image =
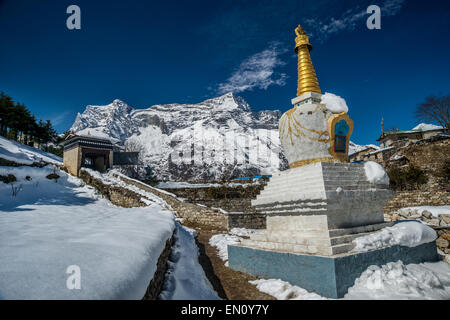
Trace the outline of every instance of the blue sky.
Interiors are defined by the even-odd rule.
[[[339,95],[346,99],[355,127],[352,140],[361,144],[374,143],[380,132],[380,120],[384,116],[385,128],[409,129],[417,125],[413,109],[428,96],[449,94],[450,85],[450,3],[446,1],[380,0],[337,1],[333,0],[297,1],[264,0],[252,1],[137,1],[86,1],[70,0],[40,1],[0,0],[0,89],[26,105],[40,118],[52,120],[59,133],[67,130],[86,105],[105,105],[118,98],[139,109],[162,103],[196,103],[231,90],[246,99],[254,110],[280,109],[284,112],[291,108],[290,101],[296,94],[296,60],[293,50],[295,27],[300,23],[309,34],[314,48],[311,54],[322,90]],[[366,9],[371,3],[382,7],[381,30],[369,30],[366,26]],[[81,9],[81,30],[67,30],[66,25],[66,7],[76,3]]]

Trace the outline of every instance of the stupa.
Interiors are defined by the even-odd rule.
[[[288,159],[290,168],[274,175],[252,204],[258,211],[267,215],[266,223],[267,227],[264,231],[253,234],[238,245],[228,246],[229,268],[261,277],[281,279],[327,297],[336,298],[342,297],[360,274],[371,264],[380,265],[392,261],[403,260],[406,264],[437,260],[435,243],[429,243],[416,247],[395,246],[360,253],[352,251],[354,245],[353,240],[393,224],[384,220],[382,208],[394,194],[389,188],[389,180],[381,166],[375,169],[365,163],[348,163],[349,140],[353,130],[353,122],[344,109],[329,107],[321,101],[323,97],[310,54],[312,47],[304,30],[299,25],[295,30],[295,51],[298,56],[298,78],[297,95],[292,101],[293,107],[280,118],[279,133],[282,146]]]

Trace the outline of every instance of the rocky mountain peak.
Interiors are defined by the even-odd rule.
[[[111,104],[103,106],[87,106],[84,112],[78,115],[70,130],[75,133],[89,130],[99,135],[107,136],[122,145],[129,141],[135,146],[140,145],[143,162],[152,168],[160,179],[183,180],[211,180],[246,175],[256,175],[284,167],[284,157],[280,152],[278,134],[278,122],[281,115],[279,111],[267,111],[253,112],[246,100],[230,93],[195,104],[175,104],[155,105],[146,109],[134,109],[121,100],[115,99]],[[187,150],[192,150],[195,159],[194,166],[190,163],[187,167],[176,163],[174,158]],[[202,161],[208,161],[207,170],[205,170],[206,164]],[[264,154],[263,158],[257,154]]]

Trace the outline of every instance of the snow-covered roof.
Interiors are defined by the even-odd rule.
[[[412,129],[414,131],[427,131],[440,130],[444,128],[441,126],[430,124],[421,123]]]
[[[384,135],[377,140],[379,140],[383,138],[388,135],[405,134],[414,133],[418,133],[430,131],[443,131],[444,127],[431,124],[429,124],[422,123],[410,130],[401,130],[384,132]]]

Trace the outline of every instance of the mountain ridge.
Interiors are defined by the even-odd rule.
[[[265,110],[254,112],[244,99],[230,93],[195,104],[181,104],[177,103],[153,105],[145,109],[136,109],[119,99],[115,99],[112,103],[103,106],[87,105],[83,113],[79,113],[69,131],[80,134],[88,134],[108,138],[119,144],[136,148],[142,153],[142,162],[152,167],[158,179],[167,180],[215,180],[245,175],[257,175],[287,168],[287,162],[281,150],[278,135],[278,123],[282,113],[278,110]],[[183,154],[180,160],[179,153]]]

